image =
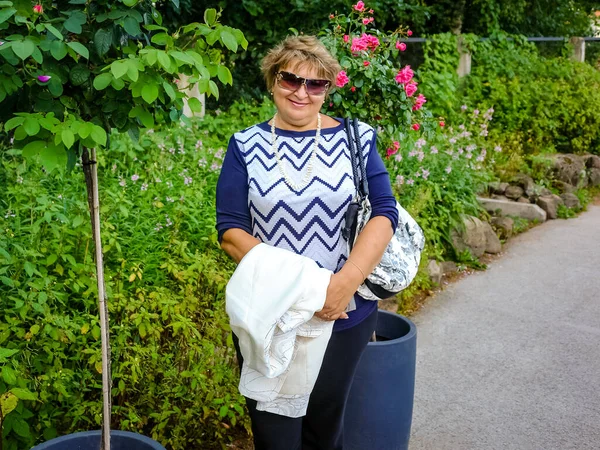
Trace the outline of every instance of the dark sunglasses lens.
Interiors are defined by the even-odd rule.
[[[289,90],[295,90],[299,89],[302,84],[303,80],[299,78],[292,74],[285,72],[280,72],[280,78],[279,76],[280,83],[279,83],[282,88]]]
[[[314,95],[318,95],[322,94],[327,90],[329,83],[327,80],[307,80],[306,86],[307,90],[308,93]]]

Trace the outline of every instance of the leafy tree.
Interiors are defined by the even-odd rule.
[[[232,84],[232,74],[222,63],[224,50],[236,51],[248,46],[242,31],[219,24],[220,14],[214,9],[206,9],[202,21],[178,26],[174,31],[164,27],[161,14],[150,0],[91,1],[87,0],[58,0],[54,1],[2,0],[0,4],[0,32],[3,36],[0,47],[0,93],[1,115],[4,131],[10,133],[16,149],[20,149],[26,158],[39,158],[48,172],[66,167],[74,167],[76,160],[81,156],[85,174],[96,252],[97,278],[103,347],[103,390],[104,394],[103,431],[110,429],[110,375],[107,313],[104,287],[97,178],[96,151],[107,147],[109,130],[128,131],[133,138],[138,137],[139,127],[152,127],[157,123],[176,124],[185,119],[182,113],[184,95],[177,84],[179,74],[188,75],[190,83],[198,82],[200,92],[219,98],[219,89],[214,78],[225,84]],[[197,99],[189,99],[191,110],[200,111],[201,105]],[[109,450],[110,444],[106,432],[102,447]]]

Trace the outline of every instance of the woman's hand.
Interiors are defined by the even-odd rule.
[[[349,318],[345,312],[344,312],[362,280],[360,273],[354,272],[351,267],[344,266],[340,272],[332,275],[327,291],[325,303],[321,311],[314,314],[322,320],[330,321]]]

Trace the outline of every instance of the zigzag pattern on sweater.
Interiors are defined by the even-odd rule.
[[[271,142],[271,130],[263,124],[258,124],[234,135],[241,155],[245,160],[248,172],[248,203],[252,221],[252,234],[263,242],[301,254],[315,260],[318,265],[333,271],[337,270],[346,259],[347,246],[341,234],[345,213],[355,191],[346,132],[343,126],[322,131],[310,182],[297,192],[287,185],[277,165]],[[304,177],[314,144],[314,132],[294,132],[277,130],[277,141],[278,149],[285,172],[295,183],[299,183]],[[367,160],[375,130],[364,123],[360,123],[362,150]]]

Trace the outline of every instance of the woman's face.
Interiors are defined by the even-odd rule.
[[[276,79],[273,89],[273,97],[277,110],[278,115],[277,122],[277,127],[298,130],[312,129],[316,128],[317,120],[317,116],[324,102],[326,92],[320,95],[309,95],[306,90],[306,85],[301,85],[295,92],[281,87]],[[292,73],[300,77],[311,79],[323,79],[317,75],[316,69],[311,68],[307,65],[291,65],[279,71]]]

